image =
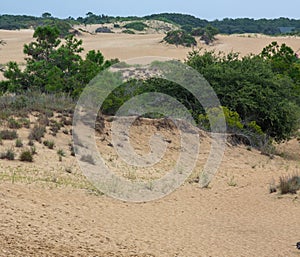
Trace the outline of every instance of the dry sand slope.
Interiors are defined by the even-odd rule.
[[[45,139],[56,141],[55,150],[50,150],[41,144],[36,143],[37,153],[34,163],[25,164],[18,161],[1,161],[0,173],[1,177],[0,206],[0,256],[159,256],[179,256],[183,257],[214,256],[300,256],[294,245],[300,239],[299,224],[300,204],[299,195],[290,195],[282,197],[278,194],[269,194],[269,183],[281,175],[299,172],[299,156],[291,156],[289,160],[278,157],[272,159],[253,149],[251,151],[243,146],[233,146],[228,143],[224,158],[217,175],[208,189],[200,189],[196,183],[187,183],[169,196],[156,201],[138,204],[119,201],[93,193],[81,173],[74,158],[68,153],[68,143],[71,139],[69,135],[59,132],[56,137],[50,136],[48,127]],[[136,150],[141,153],[150,151],[147,143],[152,134],[160,133],[170,142],[163,162],[156,167],[156,173],[140,170],[136,175],[148,179],[162,172],[162,168],[174,163],[173,157],[178,151],[178,134],[176,130],[159,126],[155,122],[151,123],[142,121],[138,126],[133,126],[130,137]],[[110,122],[106,122],[105,130],[96,137],[98,147],[103,157],[115,170],[128,179],[136,179],[127,175],[129,170],[125,170],[121,160],[111,146]],[[199,131],[201,151],[195,172],[201,171],[209,150],[210,138],[204,133]],[[300,153],[300,143],[292,140],[287,147],[282,146],[282,150]],[[56,152],[60,148],[65,149],[66,155],[60,163]],[[28,129],[23,129],[18,132],[26,145]],[[1,147],[1,152],[15,142],[5,141]],[[31,116],[32,126],[36,117]]]

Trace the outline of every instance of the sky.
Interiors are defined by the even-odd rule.
[[[190,14],[203,19],[212,20],[216,19],[245,17],[258,19],[259,18],[271,18],[286,17],[300,19],[300,0],[253,0],[249,1],[237,0],[208,0],[204,1],[200,0],[113,0],[50,0],[46,1],[36,0],[1,0],[0,14],[22,14],[38,16],[45,12],[50,12],[53,16],[61,18],[66,18],[70,16],[76,18],[80,16],[85,17],[86,13],[91,12],[95,14],[102,14],[114,16],[142,16],[155,13],[172,12]]]

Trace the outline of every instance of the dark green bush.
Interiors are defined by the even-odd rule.
[[[126,24],[124,27],[127,29],[133,29],[139,31],[143,31],[146,27],[147,29],[148,25],[142,22],[133,22]]]
[[[23,152],[22,150],[20,157],[20,161],[25,162],[33,162],[33,158],[32,153],[30,150],[24,150]]]
[[[175,30],[177,31],[172,31],[167,33],[166,37],[164,37],[164,41],[170,44],[181,45],[185,46],[186,47],[196,46],[197,44],[197,43],[194,37],[189,34],[185,31],[181,30]]]

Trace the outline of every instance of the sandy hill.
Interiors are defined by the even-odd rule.
[[[16,148],[16,139],[11,140],[3,139],[0,148],[0,154],[7,153],[8,149],[15,154],[15,160],[0,159],[0,203],[1,209],[0,256],[158,256],[179,256],[183,257],[214,256],[299,256],[299,252],[294,245],[300,240],[299,223],[300,206],[299,194],[282,196],[277,192],[270,195],[269,186],[279,182],[279,177],[299,173],[299,163],[300,143],[295,139],[276,147],[282,155],[271,158],[252,148],[242,145],[234,145],[229,141],[221,164],[217,174],[207,189],[200,189],[196,181],[197,176],[202,170],[210,149],[211,139],[210,135],[198,130],[200,148],[199,159],[192,175],[182,187],[166,197],[159,200],[139,204],[119,201],[103,195],[91,185],[82,173],[70,145],[72,141],[72,114],[63,112],[47,113],[32,112],[26,117],[12,117],[23,125],[16,130],[22,146]],[[106,163],[117,175],[122,176],[129,181],[140,180],[148,181],[161,177],[173,166],[180,151],[180,139],[178,129],[164,125],[159,121],[140,120],[138,124],[131,127],[130,140],[137,153],[146,154],[150,153],[149,140],[153,135],[162,134],[167,146],[163,160],[150,168],[134,168],[123,162],[113,147],[111,131],[112,117],[105,117],[103,130],[96,135],[97,146]],[[143,56],[164,56],[183,60],[192,49],[172,46],[160,43],[164,34],[129,35],[125,34],[102,34],[92,35],[84,32],[80,37],[84,42],[85,50],[98,49],[102,51],[106,58],[119,58],[123,60]],[[281,43],[285,42],[298,52],[299,38],[234,35],[230,36],[219,35],[215,45],[206,49],[226,52],[237,51],[243,55],[260,52],[263,47],[275,40]],[[32,41],[33,30],[9,31],[0,30],[0,38],[8,42],[0,49],[0,64],[13,60],[20,63],[24,62],[22,50],[22,45]],[[46,125],[46,132],[40,143],[35,141],[30,147],[28,137],[36,124]],[[34,152],[33,162],[20,162],[20,156],[25,149]],[[0,130],[11,129],[11,124],[4,120],[0,124]]]
[[[15,140],[3,140],[0,149],[1,154],[10,148],[15,154],[15,160],[1,160],[0,172],[1,186],[0,198],[2,227],[0,234],[0,256],[161,256],[298,256],[298,252],[293,245],[299,238],[298,226],[300,209],[299,194],[282,196],[278,193],[269,194],[270,184],[277,183],[280,176],[299,172],[299,157],[292,154],[300,151],[300,145],[297,140],[278,146],[284,158],[277,156],[271,158],[254,149],[241,145],[234,146],[228,141],[224,157],[217,175],[207,189],[200,189],[194,179],[202,170],[210,148],[210,135],[198,129],[200,147],[199,158],[193,174],[183,186],[167,197],[155,201],[138,204],[118,201],[100,194],[84,177],[70,148],[71,138],[71,115],[66,113],[43,114],[35,112],[28,116],[30,123],[22,121],[26,126],[16,130],[23,144],[19,149],[15,145]],[[133,181],[139,179],[146,180],[157,179],[173,166],[180,151],[180,137],[177,129],[162,120],[139,119],[130,129],[130,140],[137,153],[146,155],[150,151],[148,142],[152,135],[160,134],[167,143],[167,150],[162,160],[156,165],[149,168],[132,168],[121,160],[112,146],[111,128],[113,118],[107,117],[102,121],[101,130],[96,135],[97,146],[107,165],[117,174]],[[34,142],[36,152],[32,163],[19,161],[22,150],[30,149],[28,136],[36,124],[46,125],[46,132],[40,143]],[[55,146],[51,150],[43,141],[53,141]],[[1,130],[8,129],[9,123],[2,123]]]

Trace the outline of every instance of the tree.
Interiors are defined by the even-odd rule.
[[[42,92],[67,92],[74,96],[78,96],[89,81],[102,70],[108,67],[118,60],[104,61],[103,55],[98,51],[89,51],[84,59],[79,55],[83,52],[82,44],[82,40],[79,40],[72,35],[66,36],[65,41],[63,44],[59,38],[59,30],[55,27],[46,26],[37,28],[34,34],[35,41],[29,44],[24,46],[24,52],[27,56],[26,59],[26,67],[23,72],[15,62],[10,62],[7,66],[4,75],[7,79],[4,89],[14,92],[18,92],[26,90],[38,90]]]
[[[288,74],[280,74],[280,77],[273,71],[271,63],[259,55],[254,55],[240,58],[238,54],[232,53],[228,55],[217,55],[213,52],[205,52],[202,54],[198,51],[193,51],[188,57],[187,64],[199,71],[208,81],[217,94],[222,105],[230,110],[238,113],[244,123],[255,121],[262,130],[277,141],[281,141],[290,138],[299,126],[300,111],[299,108],[299,85],[295,84]]]
[[[52,17],[51,13],[47,12],[46,12],[42,14],[42,18],[51,18]]]

